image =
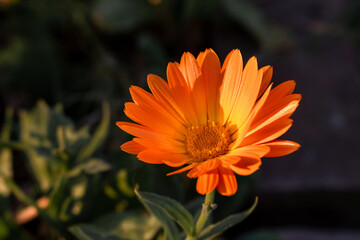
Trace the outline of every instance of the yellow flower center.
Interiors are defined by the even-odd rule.
[[[222,155],[226,153],[231,142],[231,137],[228,128],[225,126],[219,125],[214,122],[210,122],[206,125],[198,126],[193,126],[189,128],[186,137],[186,146],[187,152],[192,162],[202,162],[216,157]]]

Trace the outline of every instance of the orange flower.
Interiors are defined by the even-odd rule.
[[[148,75],[148,83],[152,94],[134,85],[129,89],[134,102],[125,103],[125,114],[138,124],[126,122],[117,122],[118,127],[136,137],[121,146],[122,150],[128,153],[137,155],[138,159],[144,162],[154,164],[165,164],[172,167],[186,166],[167,175],[177,174],[189,170],[187,174],[188,178],[198,178],[196,188],[199,194],[205,194],[216,188],[220,194],[229,196],[234,194],[237,190],[237,183],[234,173],[241,175],[249,175],[256,171],[261,164],[261,157],[275,157],[289,154],[297,150],[301,146],[293,141],[275,140],[285,133],[292,125],[292,120],[288,118],[296,109],[301,98],[300,94],[292,94],[295,86],[295,81],[287,81],[272,89],[271,79],[273,68],[267,65],[259,70],[255,56],[250,59],[244,68],[241,54],[239,50],[234,50],[228,54],[222,67],[216,54],[213,50],[209,49],[200,53],[196,59],[191,53],[184,53],[179,63],[169,63],[167,69],[168,82],[155,75]]]

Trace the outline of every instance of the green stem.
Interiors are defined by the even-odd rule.
[[[196,223],[195,228],[195,236],[187,236],[186,240],[196,240],[199,233],[200,233],[204,226],[210,214],[214,208],[213,205],[215,194],[215,190],[212,191],[206,194],[205,199],[205,200],[202,206],[202,210],[200,215]]]
[[[15,150],[22,151],[26,151],[28,148],[23,144],[16,142],[10,141],[6,141],[0,140],[0,147],[13,149]]]

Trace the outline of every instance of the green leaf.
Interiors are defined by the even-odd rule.
[[[109,163],[102,159],[95,158],[91,158],[85,162],[81,163],[74,167],[69,171],[67,173],[68,176],[71,177],[75,177],[80,175],[85,172],[86,173],[91,175],[107,171],[111,168],[111,165]]]
[[[199,240],[211,239],[219,235],[226,230],[231,227],[243,221],[244,220],[252,213],[256,206],[258,201],[258,198],[256,198],[255,201],[251,207],[247,210],[243,212],[237,214],[231,215],[228,217],[216,223],[209,226],[202,231],[200,233],[198,239]]]
[[[181,204],[174,200],[167,197],[161,196],[156,194],[144,192],[140,192],[136,190],[134,190],[140,200],[144,203],[149,205],[150,204],[155,206],[162,210],[165,214],[178,223],[184,230],[188,235],[193,235],[194,228],[194,224],[192,216]]]
[[[79,224],[81,225],[76,225],[69,228],[69,231],[75,235],[79,240],[122,240],[124,239],[116,236],[113,236],[99,229],[92,225],[88,224]]]
[[[91,158],[94,153],[98,150],[104,141],[108,132],[110,117],[110,109],[107,103],[103,103],[103,116],[99,125],[91,139],[87,126],[77,131],[73,122],[62,114],[61,105],[51,108],[43,101],[39,101],[31,111],[22,111],[20,115],[20,123],[21,131],[20,144],[25,146],[24,150],[28,156],[30,168],[40,187],[43,192],[48,192],[64,169],[72,169],[73,175],[84,173],[93,174],[107,170],[111,167],[107,163],[99,159]],[[72,174],[68,173],[69,177]]]
[[[173,221],[173,216],[170,216],[169,212],[160,207],[152,201],[146,200],[147,195],[145,192],[145,197],[144,199],[143,193],[141,193],[135,189],[135,193],[139,199],[143,204],[160,222],[164,229],[166,238],[168,240],[176,240],[180,239],[179,237],[179,233],[177,227]]]
[[[140,0],[103,0],[97,2],[92,13],[92,18],[96,26],[105,31],[114,32],[125,32],[133,29],[141,25],[149,20],[153,17],[153,13],[150,5],[144,1]]]
[[[111,167],[111,165],[105,161],[101,159],[96,158],[92,158],[84,164],[84,171],[88,174],[96,174],[102,172],[108,171]]]
[[[129,186],[128,181],[128,173],[126,169],[122,169],[120,170],[119,170],[116,176],[117,186],[120,191],[125,195],[129,197],[133,197],[134,196],[134,192],[132,188]]]
[[[102,108],[102,112],[103,116],[101,121],[90,142],[87,147],[82,150],[79,154],[77,158],[78,163],[79,162],[83,161],[86,159],[91,157],[96,150],[98,150],[103,143],[108,134],[109,127],[110,121],[110,108],[109,103],[105,102],[103,102]]]
[[[50,202],[48,207],[47,210],[50,215],[54,217],[58,217],[60,214],[63,204],[70,194],[68,179],[65,175],[61,175],[60,177],[55,184],[50,194]]]
[[[140,212],[134,211],[128,212],[114,213],[108,214],[100,218],[91,224],[80,224],[70,227],[70,231],[77,237],[82,240],[89,239],[107,239],[135,239],[133,240],[142,239],[152,239],[160,229],[161,225],[154,216],[146,215]]]
[[[12,152],[10,149],[2,148],[0,149],[0,196],[2,196],[9,197],[10,191],[6,185],[4,178],[2,176],[8,177],[12,177],[13,173],[12,172]],[[10,136],[11,132],[13,115],[13,110],[11,109],[6,109],[5,116],[5,121],[3,126],[1,130],[1,137],[0,137],[2,141],[6,141],[10,140]]]
[[[64,116],[59,108],[50,109],[48,105],[43,101],[38,101],[35,107],[30,112],[24,111],[20,112],[20,116],[19,116],[21,132],[20,137],[21,144],[26,146],[25,151],[28,156],[31,170],[40,187],[43,192],[47,192],[53,183],[57,178],[61,168],[60,165],[61,161],[57,159],[53,155],[53,150],[57,149],[57,132],[58,126],[67,126],[72,125],[72,122]]]

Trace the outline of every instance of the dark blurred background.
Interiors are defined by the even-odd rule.
[[[116,169],[120,167],[124,158],[135,161],[133,157],[120,153],[119,146],[130,137],[115,126],[115,121],[127,119],[123,113],[123,103],[130,100],[128,86],[137,85],[146,89],[146,75],[152,73],[165,77],[166,64],[170,61],[179,61],[183,52],[189,51],[195,55],[207,48],[214,48],[222,61],[233,48],[240,48],[245,61],[254,55],[258,58],[259,66],[272,65],[274,69],[273,81],[277,84],[292,79],[297,81],[296,93],[301,93],[303,98],[294,116],[294,125],[283,138],[294,140],[302,145],[299,151],[289,156],[273,159],[264,159],[261,169],[251,177],[239,177],[239,191],[247,194],[240,193],[231,200],[219,197],[218,201],[234,207],[225,210],[220,203],[217,211],[219,216],[243,209],[258,194],[259,204],[255,212],[242,224],[233,228],[224,235],[225,239],[345,240],[360,239],[360,71],[360,1],[354,0],[196,0],[31,0],[0,0],[0,119],[4,118],[5,107],[12,107],[16,111],[32,108],[38,99],[43,99],[50,105],[62,103],[65,114],[75,121],[76,126],[93,125],[101,119],[101,101],[108,100],[111,106],[112,125],[104,153]],[[28,177],[19,160],[14,159],[16,180],[26,182]],[[187,182],[185,196],[180,196],[184,202],[196,196],[193,180],[182,179]],[[152,187],[153,191],[179,198],[173,189]],[[171,169],[161,166],[156,174],[164,174]]]

